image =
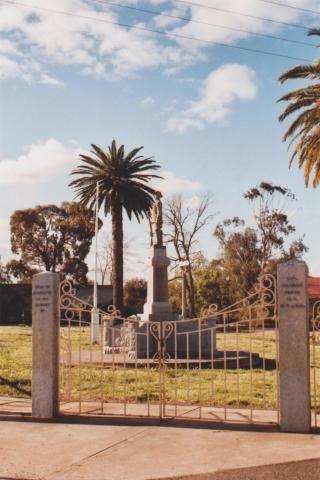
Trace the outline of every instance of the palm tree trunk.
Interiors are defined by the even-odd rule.
[[[113,298],[113,304],[121,313],[123,310],[123,227],[122,206],[120,202],[116,201],[111,207],[112,225],[112,276]]]

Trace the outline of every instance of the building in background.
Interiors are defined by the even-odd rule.
[[[31,324],[32,312],[32,288],[31,284],[0,284],[0,325],[27,324]],[[102,285],[98,287],[98,306],[104,310],[112,303],[112,285]],[[92,305],[93,305],[93,285],[84,286],[75,286],[76,290],[76,296],[80,299]]]

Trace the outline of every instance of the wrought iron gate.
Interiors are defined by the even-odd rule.
[[[320,427],[320,301],[314,302],[311,312],[310,339],[310,364],[311,370],[310,374],[311,388],[311,397],[312,419],[312,426],[316,428]]]
[[[99,343],[91,345],[90,328],[92,306],[76,297],[71,282],[65,281],[61,284],[60,301],[61,316],[60,369],[60,409],[63,414],[82,414],[118,416],[135,416],[167,418],[203,419],[212,421],[279,424],[278,351],[278,323],[276,293],[276,282],[273,276],[267,275],[252,294],[232,305],[220,310],[214,305],[204,310],[198,318],[184,320],[157,322],[143,322],[137,317],[124,318],[112,307],[106,312],[99,310]]]

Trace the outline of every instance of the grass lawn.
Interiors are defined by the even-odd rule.
[[[190,369],[169,367],[164,376],[166,402],[199,403],[210,405],[251,406],[255,408],[277,408],[277,370],[249,369]],[[117,367],[114,371],[110,368],[100,368],[93,365],[80,367],[76,365],[71,368],[61,367],[61,398],[67,400],[78,400],[80,390],[82,400],[123,400],[139,402],[148,401],[159,401],[160,382],[163,382],[156,367],[150,368],[129,368]],[[8,395],[20,397],[31,397],[31,348],[32,336],[30,327],[22,326],[9,327],[0,326],[0,395]],[[225,336],[217,332],[217,345],[219,350],[238,350],[249,351],[251,343],[252,351],[267,359],[276,359],[276,344],[274,331],[266,331],[264,338],[261,332],[251,334],[242,333],[237,337],[235,333],[229,333]],[[320,344],[316,348],[315,363],[312,357],[311,379],[312,393],[313,389],[314,372],[316,373],[318,407],[320,402]],[[69,339],[72,343],[72,350],[79,350],[79,328],[71,328]],[[81,350],[89,350],[89,329],[85,328],[81,330]],[[64,351],[68,340],[67,329],[61,328],[61,346]]]
[[[23,326],[0,326],[0,395],[7,395],[19,397],[31,397],[31,378],[32,356],[32,332],[31,327]]]

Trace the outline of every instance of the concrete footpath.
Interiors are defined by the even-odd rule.
[[[225,430],[209,428],[201,428],[197,425],[179,425],[169,422],[162,425],[142,424],[100,423],[84,419],[71,423],[67,421],[51,423],[28,421],[16,417],[13,420],[0,420],[0,479],[5,480],[29,480],[33,479],[54,480],[141,480],[177,478],[182,480],[242,480],[261,479],[320,480],[320,434],[303,435],[295,434],[285,434],[273,431],[260,432],[231,429]]]

